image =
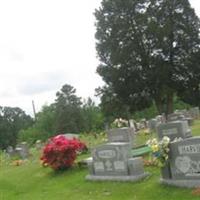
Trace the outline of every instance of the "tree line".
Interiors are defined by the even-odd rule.
[[[79,133],[95,131],[102,130],[104,127],[104,118],[102,113],[100,107],[96,106],[90,97],[86,100],[82,101],[82,99],[76,95],[76,90],[72,85],[66,84],[62,86],[61,90],[56,93],[56,97],[55,102],[50,105],[45,105],[40,112],[36,114],[36,120],[34,124],[30,128],[19,131],[19,139],[22,141],[27,141],[31,144],[37,140],[45,140],[53,136],[58,134],[71,133],[79,134]]]
[[[87,132],[96,131],[104,129],[104,118],[102,113],[100,107],[95,105],[91,98],[83,101],[76,94],[76,89],[70,85],[66,84],[62,86],[61,90],[56,93],[56,98],[55,102],[49,105],[44,105],[39,113],[36,114],[35,120],[25,113],[22,109],[18,108],[4,107],[0,107],[0,149],[4,149],[10,145],[15,146],[18,141],[26,141],[32,144],[38,140],[46,141],[49,138],[53,136],[58,134],[71,133],[79,134],[81,132]]]
[[[19,142],[26,141],[30,144],[34,144],[38,140],[46,141],[49,138],[53,136],[58,134],[71,133],[79,134],[80,133],[89,133],[93,132],[97,133],[105,130],[105,126],[112,122],[117,118],[122,117],[126,119],[131,118],[138,120],[144,117],[148,119],[155,116],[158,112],[156,110],[154,105],[149,108],[142,111],[133,113],[127,118],[125,107],[120,107],[119,108],[117,104],[113,104],[113,107],[110,107],[110,112],[105,112],[101,104],[97,106],[91,98],[86,99],[88,100],[83,100],[76,95],[76,89],[70,85],[66,84],[62,86],[61,90],[56,93],[56,97],[55,102],[49,105],[44,105],[40,112],[36,113],[36,118],[34,119],[25,113],[22,109],[15,107],[0,107],[0,149],[5,149],[10,145],[15,146]],[[188,105],[177,99],[174,102],[178,109],[185,108],[190,105]]]

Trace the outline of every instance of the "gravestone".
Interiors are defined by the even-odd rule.
[[[109,143],[99,146],[92,150],[92,158],[88,159],[88,164],[89,172],[90,174],[86,176],[87,181],[88,180],[103,180],[124,181],[136,181],[146,177],[149,174],[144,172],[142,157],[131,158],[131,152],[130,145],[127,143],[123,143],[119,142],[121,143]]]
[[[157,132],[159,140],[160,140],[165,136],[169,137],[170,139],[170,141],[172,141],[176,138],[187,138],[192,136],[191,133],[191,131],[188,125],[187,121],[173,121],[171,122],[160,124],[157,126]]]
[[[35,147],[37,150],[41,150],[43,146],[43,144],[41,140],[37,140],[35,143]]]
[[[192,137],[187,139],[171,142],[169,147],[170,151],[169,156],[169,161],[165,168],[161,182],[167,184],[182,187],[200,187],[200,137]]]
[[[153,118],[149,120],[148,123],[148,127],[150,130],[151,131],[156,131],[157,126],[161,123],[156,120],[158,119]]]
[[[133,119],[130,119],[129,122],[129,127],[134,129],[133,130],[135,133],[136,130],[135,123]]]
[[[135,134],[134,129],[135,128],[129,127],[125,127],[121,128],[116,128],[108,130],[107,129],[108,141],[112,143],[113,142],[122,142],[129,143],[131,147],[134,145]]]
[[[28,146],[26,142],[22,142],[22,143],[17,145],[15,149],[15,150],[22,160],[23,159],[27,159],[29,156],[30,155]]]
[[[155,119],[156,119],[158,124],[163,123],[165,122],[165,118],[164,114],[162,115],[157,115]]]
[[[137,129],[140,130],[143,128],[140,122],[136,122]]]
[[[189,117],[191,118],[191,115],[189,111],[185,109],[181,110],[177,110],[173,113],[176,113],[184,115],[186,118]]]
[[[74,138],[78,139],[79,137],[79,135],[78,134],[70,133],[64,133],[66,134],[62,134],[68,139],[72,139]]]
[[[188,116],[190,115],[183,115],[185,114],[180,111],[178,113],[178,111],[175,113],[169,114],[168,117],[167,121],[169,122],[174,121],[187,121],[189,126],[192,126],[193,122],[193,118],[191,117]]]
[[[199,107],[193,107],[195,108],[191,108],[189,111],[191,115],[194,119],[199,119],[200,118],[200,114]]]
[[[140,123],[140,129],[146,129],[147,128],[147,124],[148,124],[146,119],[144,118],[145,119],[141,119],[139,123]]]
[[[8,146],[6,150],[6,153],[11,157],[16,155],[15,149],[11,146]]]
[[[135,130],[136,132],[140,130],[137,122],[135,120],[134,122]]]
[[[172,113],[167,116],[167,120],[168,122],[171,121],[184,120],[185,118],[185,116],[181,113]]]

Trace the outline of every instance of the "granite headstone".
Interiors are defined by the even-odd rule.
[[[200,137],[193,137],[182,140],[176,141],[170,143],[169,163],[165,166],[165,170],[166,170],[162,177],[161,181],[166,184],[182,187],[190,187],[188,188],[196,187],[200,187]]]
[[[113,142],[122,142],[129,143],[131,147],[134,145],[135,133],[134,128],[132,127],[124,127],[122,128],[117,128],[111,129],[107,131],[108,137],[108,141],[112,143]]]
[[[171,141],[175,139],[176,138],[187,138],[192,136],[191,133],[191,131],[188,125],[187,121],[173,121],[171,122],[160,124],[157,126],[158,139],[159,138],[160,140],[165,136],[169,137]]]
[[[144,172],[142,157],[132,158],[131,155],[130,147],[129,143],[123,143],[119,142],[121,143],[108,143],[95,148],[92,152],[92,158],[88,159],[88,164],[89,172],[90,174],[85,178],[88,180],[103,180],[124,181],[134,181],[139,180],[147,176],[149,174]]]

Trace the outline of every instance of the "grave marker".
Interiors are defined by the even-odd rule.
[[[184,138],[191,137],[191,131],[188,125],[187,121],[172,121],[167,123],[159,124],[157,127],[158,138],[161,140],[164,136],[168,136],[172,142],[175,138]]]
[[[92,180],[106,180],[127,181],[134,181],[139,180],[149,175],[146,173],[144,171],[142,158],[140,157],[135,158],[131,158],[131,151],[129,143],[123,143],[119,142],[117,143],[108,143],[95,148],[92,152],[92,158],[88,160],[89,175],[85,179]]]
[[[193,107],[195,108],[191,108],[189,111],[191,115],[194,119],[199,119],[200,118],[200,114],[199,107]]]
[[[26,142],[22,142],[22,143],[17,145],[15,149],[15,150],[19,156],[23,159],[27,159],[29,155],[30,155],[28,146]]]
[[[134,143],[135,135],[134,128],[130,127],[125,127],[121,128],[117,128],[111,129],[107,131],[108,135],[108,141],[112,143],[113,142],[124,142],[129,143],[131,147],[132,147]]]
[[[166,170],[161,181],[166,184],[173,185],[181,187],[199,187],[200,185],[200,137],[193,137],[182,140],[176,141],[170,143],[170,147],[169,162],[165,169]]]

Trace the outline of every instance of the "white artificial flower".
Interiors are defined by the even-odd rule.
[[[162,140],[162,143],[167,144],[170,142],[170,138],[166,136],[164,136]]]

